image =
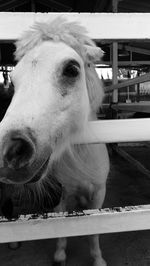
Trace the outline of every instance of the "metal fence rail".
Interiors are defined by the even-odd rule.
[[[9,221],[0,217],[0,243],[12,242],[17,241],[23,241],[41,239],[54,238],[63,237],[78,236],[96,234],[110,233],[119,232],[132,231],[149,229],[150,221],[150,205],[144,205],[140,206],[131,206],[123,208],[104,209],[98,210],[88,210],[80,212],[67,213],[51,213],[40,215],[31,215],[21,216],[16,220]]]

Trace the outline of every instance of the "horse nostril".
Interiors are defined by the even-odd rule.
[[[23,137],[13,137],[9,139],[8,138],[6,143],[5,141],[5,144],[3,148],[3,158],[5,165],[6,163],[8,167],[19,168],[20,168],[30,163],[34,153],[34,146],[31,141],[30,141]]]

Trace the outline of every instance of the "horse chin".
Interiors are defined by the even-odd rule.
[[[7,184],[17,185],[21,185],[35,183],[37,182],[46,175],[48,167],[49,161],[49,157],[37,168],[36,166],[36,170],[30,170],[26,168],[22,168],[17,170],[10,168],[6,167],[0,168],[0,182]]]
[[[27,182],[25,183],[27,184],[31,183],[35,183],[39,181],[40,179],[44,178],[45,174],[46,175],[49,163],[49,157],[42,165],[38,170],[35,175],[31,177],[31,179]]]

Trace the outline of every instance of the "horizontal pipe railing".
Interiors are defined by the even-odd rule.
[[[43,239],[63,237],[81,236],[86,235],[99,234],[119,232],[134,231],[139,230],[146,230],[150,228],[150,205],[144,205],[140,206],[131,206],[122,208],[120,207],[112,209],[90,210],[79,212],[67,213],[51,213],[40,215],[28,215],[24,216],[22,215],[16,220],[9,221],[0,217],[0,243],[5,243],[10,242]]]
[[[127,142],[133,142],[146,141],[150,141],[150,118],[145,118],[143,119],[127,119],[105,120],[100,120],[92,122],[89,122],[87,127],[82,134],[77,140],[74,140],[75,143],[106,143]]]
[[[1,12],[0,17],[0,40],[3,41],[16,40],[22,33],[24,31],[28,30],[30,26],[37,21],[47,21],[59,16],[64,16],[70,21],[78,21],[87,28],[89,36],[93,39],[99,40],[100,41],[105,40],[108,42],[114,40],[122,40],[124,39],[129,40],[133,40],[142,39],[146,41],[150,38],[150,28],[145,25],[150,25],[150,17],[149,13],[134,13],[136,14],[128,13],[75,13],[48,13],[27,13]]]

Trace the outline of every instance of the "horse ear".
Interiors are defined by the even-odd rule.
[[[98,76],[98,75],[95,69],[93,64],[87,64],[85,68],[86,77],[86,81],[88,93],[90,102],[91,110],[95,112],[96,112],[101,105],[103,98],[104,95],[102,83]]]
[[[104,53],[101,48],[96,46],[84,45],[86,57],[88,60],[89,61],[95,62],[102,58],[102,57],[104,54]]]
[[[99,61],[102,57],[104,53],[101,48],[98,47],[93,44],[94,45],[86,45],[88,44],[84,45],[86,61],[86,65],[85,69],[86,73],[86,80],[89,98],[92,111],[96,112],[101,104],[103,99],[104,94],[102,85],[101,81],[98,76],[95,69],[94,64],[95,63]]]

